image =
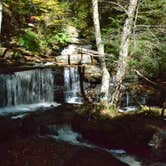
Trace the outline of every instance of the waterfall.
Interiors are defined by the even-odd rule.
[[[54,77],[53,73],[51,69],[37,69],[33,70],[29,70],[27,71],[16,72],[12,74],[0,74],[0,107],[13,107],[21,105],[26,105],[44,103],[50,103],[54,102]]]
[[[44,137],[49,138],[51,138],[60,141],[67,142],[74,145],[88,148],[93,149],[100,151],[106,152],[109,154],[113,155],[114,157],[127,164],[130,166],[141,166],[142,164],[142,162],[136,159],[135,156],[128,155],[126,151],[122,149],[109,149],[101,147],[89,142],[89,141],[83,139],[82,135],[81,134],[74,131],[73,131],[71,126],[66,124],[61,124],[63,125],[49,125],[48,128],[49,134]]]
[[[129,105],[129,103],[130,97],[128,91],[126,91],[126,107],[130,106]]]
[[[23,112],[39,110],[57,105],[56,101],[61,103],[65,101],[67,103],[75,103],[80,104],[84,101],[81,95],[80,80],[80,76],[77,67],[64,67],[64,70],[54,69],[47,69],[49,68],[42,69],[38,69],[23,71],[16,72],[9,74],[0,74],[0,113],[5,112],[5,113],[10,112]],[[64,72],[60,72],[63,70]]]
[[[82,103],[81,91],[80,84],[80,78],[78,70],[78,67],[65,67],[64,70],[64,89],[65,101],[68,103]]]

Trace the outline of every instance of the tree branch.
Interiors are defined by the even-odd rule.
[[[103,2],[108,3],[115,5],[119,7],[127,14],[127,10],[121,5],[115,2],[103,0],[99,2]]]
[[[81,53],[89,54],[90,56],[97,57],[104,57],[105,56],[110,57],[114,57],[114,55],[112,54],[108,54],[106,53],[102,54],[97,51],[93,50],[86,49],[81,47],[77,47],[76,49]]]
[[[153,85],[155,85],[156,87],[157,83],[150,80],[142,74],[137,70],[135,68],[134,72],[139,76],[145,80]]]

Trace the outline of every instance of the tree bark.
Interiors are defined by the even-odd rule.
[[[94,24],[95,32],[96,41],[97,49],[100,55],[99,58],[100,65],[102,72],[102,79],[100,95],[100,101],[105,104],[108,104],[109,90],[110,75],[106,67],[104,52],[104,46],[102,42],[100,28],[99,16],[98,7],[98,0],[92,0],[93,12],[93,20]]]
[[[2,11],[3,9],[2,4],[2,0],[0,0],[0,35],[1,33],[2,21]]]
[[[123,79],[125,75],[128,64],[128,52],[130,36],[131,36],[134,19],[135,14],[138,3],[138,0],[130,0],[128,8],[127,17],[127,18],[124,25],[123,29],[121,42],[119,55],[119,59],[117,67],[117,71],[115,79],[115,83],[114,85],[112,94],[111,99],[111,105],[115,105],[113,106],[117,107],[118,102],[120,99],[120,94],[123,88],[122,83]]]

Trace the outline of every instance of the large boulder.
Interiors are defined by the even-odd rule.
[[[6,49],[5,47],[0,47],[0,56],[4,56],[3,55]]]
[[[88,64],[92,63],[92,57],[90,55],[79,53],[78,48],[77,50],[78,46],[79,45],[73,44],[71,44],[69,45],[61,51],[61,55],[56,57],[56,61],[59,63],[68,64],[77,64],[75,65],[79,64],[77,65],[82,64]],[[90,49],[91,47],[91,45],[84,45],[80,47]]]
[[[77,54],[78,53],[77,48],[78,47],[74,44],[71,44],[69,45],[62,50],[61,54],[62,56],[65,55],[70,55]]]
[[[70,25],[68,25],[65,27],[65,31],[70,35],[70,42],[73,43],[79,43],[80,42],[78,38],[79,36],[78,30],[74,27]]]
[[[165,149],[166,147],[166,130],[162,130],[160,131],[159,131],[154,134],[152,139],[149,143],[149,145],[155,148],[156,149]]]
[[[1,148],[0,149],[0,161],[1,165],[6,166],[12,165],[13,166],[17,166],[15,165],[21,166],[25,165],[30,166],[37,166],[35,165],[42,166],[93,166],[91,165],[100,166],[126,166],[128,165],[120,161],[108,153],[97,149],[93,149],[84,147],[71,145],[67,143],[63,142],[58,142],[54,140],[43,138],[32,138],[28,137],[30,138],[18,139],[9,141],[2,144],[0,143]]]
[[[102,72],[100,68],[101,67],[99,67],[96,65],[87,65],[86,67],[85,65],[84,72],[84,79],[89,82],[93,82],[98,83],[101,81],[102,76]]]

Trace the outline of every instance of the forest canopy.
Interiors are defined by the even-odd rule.
[[[3,14],[1,36],[1,42],[4,47],[22,47],[36,55],[43,56],[49,52],[53,55],[58,55],[61,49],[70,42],[70,35],[65,30],[66,25],[72,25],[78,29],[80,38],[84,38],[86,42],[92,44],[95,50],[95,39],[92,14],[92,6],[91,1],[85,0],[40,0],[2,0],[3,10]],[[129,53],[129,69],[134,69],[138,70],[146,76],[150,78],[164,78],[165,76],[166,64],[165,48],[166,38],[166,22],[165,15],[166,9],[165,0],[156,1],[150,0],[140,0],[136,10],[132,34],[130,42]],[[118,59],[122,32],[123,27],[127,14],[126,14],[129,1],[119,0],[112,1],[108,0],[99,0],[99,9],[102,39],[106,53],[114,54],[114,57],[106,58],[107,68],[114,68]],[[32,21],[33,26],[29,26],[31,22]],[[30,19],[34,16],[34,21]]]

